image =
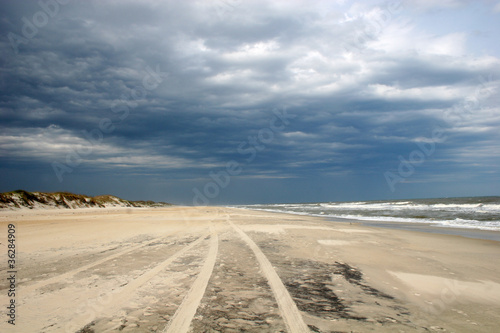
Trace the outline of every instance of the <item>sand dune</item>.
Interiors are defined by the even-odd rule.
[[[381,229],[331,222],[318,218],[213,207],[188,208],[172,207],[151,209],[99,209],[20,211],[0,212],[0,222],[4,231],[10,222],[16,226],[17,265],[16,288],[16,326],[7,324],[7,313],[0,323],[0,332],[329,332],[494,332],[500,323],[500,242],[407,231]],[[8,280],[3,275],[0,284],[0,305],[9,305]],[[7,253],[7,240],[5,231],[1,237],[0,250]]]

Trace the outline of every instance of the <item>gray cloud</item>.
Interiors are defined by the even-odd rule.
[[[87,144],[84,131],[99,130],[100,122],[105,121],[113,126],[72,171],[64,176],[76,180],[59,183],[56,176],[42,185],[52,189],[77,185],[79,177],[93,170],[97,180],[104,169],[143,178],[143,187],[155,187],[159,179],[186,180],[182,200],[189,200],[191,187],[208,178],[208,173],[235,159],[245,168],[241,177],[257,179],[304,179],[323,176],[334,184],[345,173],[362,180],[377,176],[383,187],[383,172],[397,167],[397,156],[411,153],[419,139],[429,137],[436,126],[444,128],[450,139],[439,145],[435,156],[425,163],[439,169],[446,164],[451,175],[455,168],[444,161],[453,160],[465,164],[484,158],[487,174],[498,160],[478,152],[498,151],[498,119],[499,55],[463,56],[459,51],[459,39],[452,36],[440,40],[451,41],[437,52],[438,41],[430,36],[428,46],[394,48],[404,34],[409,39],[422,40],[418,27],[406,23],[405,15],[416,15],[412,8],[425,12],[431,8],[428,2],[412,2],[382,25],[379,17],[385,6],[335,5],[329,2],[297,3],[240,2],[225,10],[220,2],[135,2],[92,1],[61,4],[59,10],[34,36],[17,45],[18,53],[14,52],[8,32],[23,36],[23,17],[31,19],[41,8],[35,4],[2,2],[0,26],[5,35],[0,44],[0,93],[1,161],[10,168],[29,160],[36,164],[65,163],[66,156]],[[279,131],[250,164],[238,149],[239,145],[255,138],[274,116],[273,109],[285,109],[295,117],[283,130]],[[161,81],[151,89],[144,89],[144,80],[152,71],[161,72]],[[286,182],[276,188],[287,188],[300,199],[300,183]],[[324,192],[324,200],[339,195],[334,190]],[[432,175],[430,168],[422,168],[421,178]],[[386,189],[380,189],[375,196],[387,196]],[[449,1],[445,7],[453,8],[460,3]],[[223,193],[218,201],[230,200]],[[2,185],[7,191],[12,182]],[[101,191],[98,185],[90,191]]]

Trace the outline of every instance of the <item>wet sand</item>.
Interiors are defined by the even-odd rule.
[[[450,235],[372,227],[364,225],[328,221],[320,218],[215,207],[184,208],[184,207],[153,209],[95,209],[0,212],[0,252],[5,253],[0,282],[0,301],[3,311],[0,332],[322,332],[496,332],[500,321],[500,242]],[[7,273],[7,226],[10,222],[16,226],[16,326],[9,325],[6,307],[9,303]]]
[[[465,228],[443,227],[435,224],[427,223],[392,222],[365,221],[361,220],[345,220],[333,219],[332,222],[347,222],[354,223],[370,227],[388,228],[391,229],[424,232],[437,234],[452,235],[487,240],[492,240],[500,242],[500,231],[488,230],[484,230],[472,228]]]

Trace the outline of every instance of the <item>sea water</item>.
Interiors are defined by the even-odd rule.
[[[373,221],[403,222],[418,223],[428,223],[442,227],[467,228],[500,231],[500,197],[465,197],[459,198],[418,199],[406,200],[371,201],[302,203],[284,204],[249,205],[242,205],[236,207],[267,211],[288,213],[304,215],[328,217],[342,219]]]

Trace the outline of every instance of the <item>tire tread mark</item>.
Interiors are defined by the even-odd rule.
[[[172,255],[167,259],[158,265],[143,274],[123,287],[119,292],[115,293],[116,299],[112,301],[108,308],[111,310],[106,313],[112,314],[119,305],[122,304],[133,296],[133,291],[141,286],[154,277],[168,266],[173,262],[190,250],[201,243],[209,234],[205,234],[200,237],[183,248]]]
[[[253,240],[242,230],[229,220],[227,216],[227,221],[246,243],[254,253],[262,269],[263,274],[267,279],[272,290],[281,313],[288,330],[291,333],[311,333],[308,327],[305,323],[301,314],[292,298],[272,265],[265,255]]]
[[[206,260],[198,276],[187,294],[184,298],[181,304],[167,325],[161,332],[164,333],[185,333],[189,331],[190,326],[205,292],[214,268],[218,251],[218,237],[212,225],[211,228],[210,226],[211,232],[210,246]]]
[[[119,289],[110,293],[112,297],[110,301],[106,303],[106,308],[99,315],[102,317],[111,316],[116,312],[120,310],[121,306],[131,298],[133,297],[134,291],[154,277],[161,271],[165,269],[169,265],[187,252],[204,241],[209,234],[203,234],[203,235],[178,251],[172,255],[167,259],[153,268],[144,273],[126,285]],[[85,320],[82,321],[83,318],[73,318],[72,321],[74,325],[77,320],[77,326],[80,327],[89,323]]]
[[[160,240],[164,238],[163,236],[151,240],[141,244],[129,247],[126,249],[119,252],[90,263],[79,267],[62,274],[49,278],[33,284],[29,285],[23,287],[23,292],[28,293],[46,286],[50,284],[59,282],[69,278],[83,271],[123,255]]]

